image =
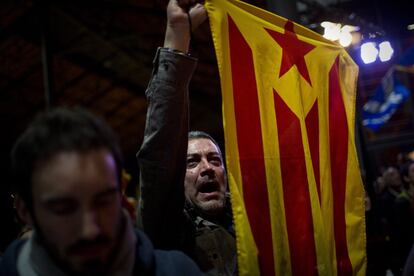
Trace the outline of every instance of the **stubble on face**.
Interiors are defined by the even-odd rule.
[[[98,256],[85,258],[84,256],[79,256],[80,252],[90,250],[90,248],[95,248],[92,250],[104,250],[110,247],[113,241],[110,237],[102,235],[92,240],[79,240],[70,245],[62,252],[54,243],[49,241],[39,226],[35,226],[36,235],[39,243],[42,244],[50,257],[59,267],[69,275],[105,275],[105,271],[107,271],[112,259],[116,253],[115,250],[110,250],[110,253],[106,256]],[[116,237],[120,237],[119,233]],[[36,225],[37,225],[36,220],[34,220]]]
[[[85,153],[66,152],[59,154],[44,164],[34,179],[33,199],[33,222],[41,244],[45,247],[52,259],[67,273],[75,275],[82,275],[103,274],[111,260],[116,245],[120,236],[122,212],[121,208],[116,165],[111,154],[105,150],[98,150]]]
[[[227,185],[224,166],[221,154],[218,148],[210,139],[202,138],[197,138],[189,140],[187,155],[187,168],[185,180],[185,193],[187,201],[197,209],[208,215],[217,215],[223,212],[226,202],[226,195]]]

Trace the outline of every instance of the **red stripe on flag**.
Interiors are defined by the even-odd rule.
[[[339,78],[338,57],[329,73],[329,133],[330,147],[331,171],[333,195],[334,215],[334,233],[335,239],[338,275],[352,275],[352,267],[348,253],[346,233],[345,206],[346,178],[347,170],[348,148],[348,127],[345,108],[340,87]]]
[[[318,195],[319,203],[321,202],[320,179],[319,146],[319,127],[318,104],[317,99],[311,109],[307,115],[305,120],[307,131],[312,162],[315,178]]]
[[[269,205],[263,149],[260,120],[260,115],[252,53],[250,48],[230,16],[228,17],[229,31],[229,37],[234,103],[236,119],[237,139],[239,152],[241,173],[243,182],[243,190],[244,200],[250,224],[259,254],[259,262],[262,275],[275,275],[274,267],[272,233],[271,230]]]
[[[318,275],[317,267],[312,215],[305,159],[300,124],[299,120],[275,91],[274,96],[274,102],[276,113],[280,155],[280,162],[284,194],[285,212],[291,259],[292,275]]]

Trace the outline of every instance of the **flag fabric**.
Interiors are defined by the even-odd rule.
[[[207,0],[206,4],[220,73],[223,104],[223,117],[228,175],[236,233],[239,275],[365,275],[366,264],[365,241],[364,192],[358,164],[354,137],[356,84],[358,68],[342,47],[299,25],[248,4],[234,0]]]

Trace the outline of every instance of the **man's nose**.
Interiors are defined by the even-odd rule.
[[[82,219],[81,234],[82,238],[86,240],[90,240],[94,239],[99,236],[101,232],[101,228],[99,224],[98,216],[94,210],[87,210],[89,211],[85,211],[82,215]]]
[[[200,175],[203,176],[205,175],[212,176],[214,175],[214,171],[213,166],[209,163],[207,159],[202,159],[201,164],[201,170]]]

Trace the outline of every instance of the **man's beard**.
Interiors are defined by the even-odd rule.
[[[55,246],[45,238],[45,235],[38,223],[36,217],[32,213],[33,225],[38,243],[43,246],[51,260],[64,272],[68,275],[77,275],[81,276],[96,275],[104,275],[112,263],[115,257],[117,247],[120,245],[121,235],[125,227],[125,219],[121,214],[121,219],[116,235],[115,245],[113,247],[109,255],[105,261],[103,261],[99,258],[93,258],[82,263],[79,270],[75,270],[71,264],[71,263],[63,259],[56,246]],[[105,245],[113,241],[108,236],[101,235],[92,240],[78,240],[78,241],[64,250],[66,254],[72,255],[86,247],[93,246]]]
[[[226,200],[227,200],[225,196],[222,197],[224,198],[222,198],[208,202],[209,201],[199,202],[195,203],[188,199],[186,199],[186,205],[192,208],[202,217],[209,220],[214,220],[218,217],[219,217],[225,213],[226,205]]]

